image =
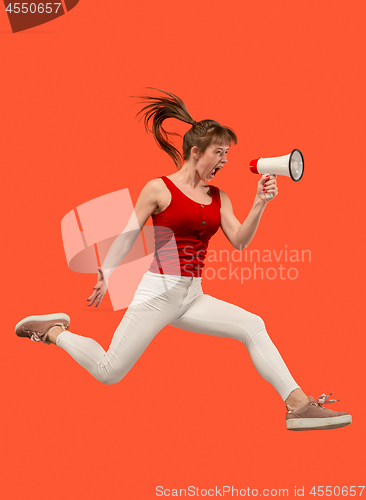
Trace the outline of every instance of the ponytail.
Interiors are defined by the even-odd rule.
[[[144,118],[145,129],[152,132],[155,140],[160,148],[168,154],[173,160],[179,170],[183,162],[189,159],[191,150],[193,146],[197,146],[200,152],[203,153],[209,145],[213,143],[222,145],[226,144],[237,143],[237,138],[234,132],[230,128],[222,126],[217,122],[212,120],[204,120],[197,122],[191,117],[185,104],[180,98],[169,92],[153,88],[152,89],[161,92],[168,96],[154,97],[146,95],[138,97],[143,99],[142,103],[149,103],[136,114]],[[168,118],[175,118],[193,126],[183,137],[183,154],[178,151],[169,140],[168,135],[179,135],[175,133],[168,133],[163,127],[163,121]],[[152,125],[150,130],[149,123],[152,119]]]

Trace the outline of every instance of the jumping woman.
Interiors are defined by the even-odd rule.
[[[307,397],[293,378],[267,333],[263,319],[241,308],[203,293],[201,285],[202,268],[210,238],[220,227],[235,249],[244,250],[254,237],[262,215],[269,201],[265,193],[277,194],[276,176],[264,176],[259,180],[253,206],[242,225],[234,215],[232,205],[226,193],[211,185],[212,180],[226,163],[230,145],[238,143],[234,131],[212,120],[194,121],[183,101],[172,93],[162,91],[161,97],[143,96],[145,106],[138,114],[143,117],[146,128],[150,126],[157,144],[170,156],[178,170],[169,175],[149,181],[141,191],[134,212],[124,230],[114,241],[98,273],[97,282],[88,304],[99,306],[107,290],[109,276],[129,252],[144,225],[151,215],[155,234],[155,253],[150,269],[144,274],[131,303],[117,329],[107,352],[94,340],[69,332],[70,317],[63,313],[27,317],[16,325],[15,332],[19,336],[54,344],[63,349],[95,378],[105,384],[114,384],[122,380],[160,330],[169,324],[188,331],[237,339],[245,345],[259,374],[273,386],[287,406],[286,425],[289,430],[306,430],[342,427],[351,423],[353,419],[349,413],[331,411],[321,405],[334,401],[324,394],[317,399]],[[169,141],[169,135],[162,126],[167,118],[175,118],[191,125],[183,140],[183,155]]]

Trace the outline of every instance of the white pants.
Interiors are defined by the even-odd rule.
[[[237,339],[245,345],[256,368],[260,375],[271,384],[285,401],[293,390],[299,387],[292,377],[278,351],[267,334],[263,320],[259,317],[241,308],[203,293],[201,286],[201,278],[179,276],[163,275],[147,272],[143,277],[131,303],[115,333],[107,353],[94,339],[77,335],[65,330],[57,338],[57,345],[67,352],[96,379],[105,384],[113,384],[119,382],[128,372],[136,362],[159,331],[169,324],[175,327],[194,332]]]

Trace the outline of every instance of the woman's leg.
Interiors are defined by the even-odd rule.
[[[57,338],[56,344],[63,349],[95,378],[105,384],[113,384],[119,382],[128,372],[140,357],[156,335],[167,323],[166,317],[157,313],[153,313],[146,307],[139,307],[131,306],[126,312],[114,335],[110,346],[107,352],[95,340],[66,331],[62,331]]]
[[[245,345],[256,368],[260,375],[274,387],[285,402],[294,390],[302,403],[307,400],[306,395],[301,390],[291,375],[283,360],[266,331],[264,322],[260,317],[234,305],[205,294],[198,294],[190,304],[182,308],[182,314],[171,325],[185,330],[212,335],[237,339]]]
[[[93,339],[74,334],[68,331],[54,332],[50,331],[49,338],[52,342],[52,334],[56,337],[56,344],[63,349],[95,378],[104,384],[113,384],[119,382],[128,372],[136,362],[159,331],[177,316],[181,304],[186,293],[186,283],[171,279],[149,274],[145,275],[136,292],[133,300],[116,331],[107,352]]]

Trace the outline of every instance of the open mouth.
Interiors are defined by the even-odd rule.
[[[211,172],[210,177],[213,178],[219,170],[223,168],[222,166],[217,166],[219,167],[215,167]]]

